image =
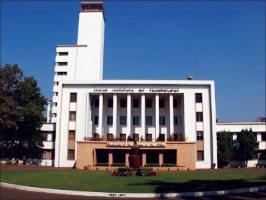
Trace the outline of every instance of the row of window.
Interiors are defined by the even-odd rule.
[[[132,104],[133,108],[138,108],[140,107],[140,103],[139,99],[133,99]],[[127,100],[125,99],[120,99],[120,107],[122,108],[126,108],[127,106]],[[146,98],[145,103],[146,108],[152,108],[152,99],[147,99]],[[159,107],[161,108],[165,108],[165,101],[164,99],[160,99],[159,102]],[[108,99],[107,103],[107,107],[110,108],[114,107],[113,106],[113,99]],[[92,104],[94,106],[92,107],[98,108],[99,106],[99,99],[95,99]],[[179,104],[177,99],[175,100],[174,101],[174,108],[177,108],[178,103]]]
[[[204,151],[202,150],[198,150],[197,153],[197,161],[204,161]],[[68,150],[67,159],[70,160],[74,160],[75,158],[75,150]]]
[[[69,114],[69,121],[76,121],[76,111],[70,111]],[[203,113],[201,112],[197,112],[196,115],[196,121],[198,122],[202,122],[203,120]],[[127,123],[127,116],[120,116],[120,125],[126,125]],[[133,116],[133,125],[139,125],[139,116]],[[146,125],[152,125],[152,116],[146,116]],[[112,125],[113,123],[113,116],[107,116],[107,125]],[[160,125],[165,125],[165,116],[159,116],[159,119]],[[98,116],[95,116],[94,119],[94,124],[97,125],[98,125],[98,120],[99,122]],[[178,117],[176,116],[174,116],[174,124],[177,125],[178,125]],[[181,122],[181,119],[180,120]]]
[[[76,102],[77,100],[77,93],[70,93],[70,102]],[[140,103],[139,99],[133,99],[132,105],[133,103],[133,108],[139,108],[140,104]],[[125,99],[120,99],[120,107],[123,108],[127,107],[127,100]],[[196,98],[196,102],[198,103],[202,102],[202,95],[201,93],[197,93],[195,94]],[[152,106],[152,99],[146,99],[145,104],[145,105],[147,108],[151,108]],[[160,99],[159,102],[159,107],[161,108],[165,108],[165,101],[164,99]],[[108,99],[107,104],[108,108],[112,108],[113,106],[113,99]],[[99,99],[95,99],[92,105],[96,108],[100,107],[99,106]],[[177,108],[177,105],[180,104],[180,99],[174,99],[174,108]],[[58,82],[54,82],[56,83],[57,86],[58,84]]]
[[[132,124],[135,125],[140,125],[140,117],[138,116],[133,116],[132,119]],[[126,125],[127,123],[127,116],[120,116],[120,125]],[[153,123],[152,116],[146,116],[145,121],[146,121],[146,125],[152,125]],[[107,125],[113,125],[113,116],[107,116]],[[161,125],[165,125],[165,117],[163,116],[159,116],[159,124]],[[174,125],[179,125],[177,124],[182,122],[178,122],[179,120],[181,121],[180,117],[178,121],[178,116],[174,116]],[[94,116],[94,125],[98,125],[99,121],[99,117],[98,116]]]

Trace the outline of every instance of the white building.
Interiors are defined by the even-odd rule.
[[[142,166],[171,166],[180,169],[195,169],[217,167],[216,117],[215,94],[215,88],[214,81],[178,80],[103,80],[103,65],[104,31],[105,21],[103,4],[98,2],[81,2],[82,8],[79,14],[78,36],[77,45],[60,45],[56,47],[55,69],[52,104],[51,109],[52,117],[47,119],[52,124],[44,124],[43,129],[55,134],[55,144],[52,140],[45,144],[44,149],[54,151],[55,157],[48,156],[52,161],[46,161],[47,165],[53,164],[57,167],[72,167],[83,168],[106,165],[113,166],[117,164],[128,165],[128,155],[132,140],[136,140],[140,146]],[[227,127],[219,124],[219,131]]]

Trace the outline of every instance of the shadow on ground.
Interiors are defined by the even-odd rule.
[[[158,194],[158,197],[162,197],[161,198],[165,197],[164,193],[181,193],[186,192],[205,191],[226,190],[227,190],[252,187],[266,185],[266,175],[263,179],[264,180],[265,178],[265,181],[256,181],[256,179],[255,179],[251,182],[252,181],[238,180],[191,180],[187,182],[178,183],[174,182],[161,181],[155,180],[150,180],[143,183],[139,183],[136,185],[150,185],[154,188],[153,192]],[[192,198],[186,197],[181,197],[184,199],[190,199]],[[130,185],[134,185],[136,184],[132,184]],[[206,197],[202,198],[205,199]]]

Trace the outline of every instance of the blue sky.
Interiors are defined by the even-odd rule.
[[[163,1],[105,1],[106,25],[104,59],[104,79],[184,79],[190,75],[195,76],[195,49],[199,48],[200,62],[200,79],[216,81],[216,94],[217,116],[218,120],[254,120],[259,116],[265,116],[265,1],[255,1]],[[3,1],[1,7],[1,64],[18,64],[23,69],[25,76],[34,76],[38,81],[44,95],[50,99],[52,95],[52,88],[55,52],[55,44],[75,44],[77,38],[78,12],[80,5],[78,1],[43,1],[39,2],[29,1]]]

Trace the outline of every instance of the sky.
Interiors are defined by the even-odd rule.
[[[104,79],[146,79],[181,80],[191,76],[195,78],[195,62],[196,48],[199,53],[199,80],[214,80],[216,87],[216,98],[217,118],[221,121],[253,121],[259,116],[265,116],[265,1],[151,1],[146,1],[104,1],[106,19],[105,30],[104,61]],[[77,36],[79,1],[22,1],[6,0],[1,2],[1,67],[5,64],[18,64],[24,72],[24,76],[33,76],[37,79],[42,92],[46,98],[51,99],[55,59],[55,46],[59,44],[76,44]]]

